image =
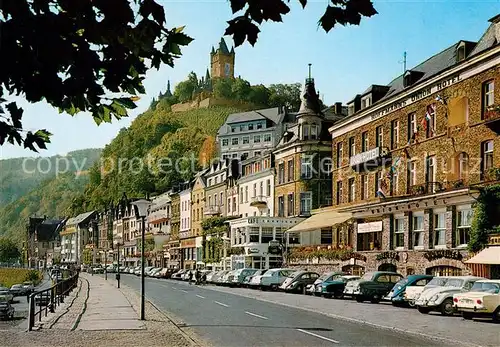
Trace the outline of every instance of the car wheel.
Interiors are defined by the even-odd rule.
[[[304,287],[302,285],[298,285],[296,289],[297,293],[302,294],[304,293]]]
[[[426,307],[424,307],[418,306],[417,309],[420,313],[425,314],[427,314],[432,310]]]
[[[317,297],[321,296],[321,294],[316,292],[314,292],[314,296],[318,296]]]
[[[364,301],[364,298],[360,295],[359,295],[355,297],[355,300],[360,303]]]
[[[276,284],[272,284],[274,285],[271,285],[271,290],[275,291],[278,290],[278,286]]]
[[[493,321],[498,322],[500,322],[500,308],[499,306],[493,314]]]
[[[462,312],[462,317],[466,320],[472,320],[473,318],[473,314],[468,312]]]
[[[441,314],[445,316],[452,316],[454,313],[453,302],[451,298],[448,298],[444,300],[440,307]]]
[[[342,299],[344,296],[343,292],[337,291],[339,292],[334,292],[334,298],[337,299]]]
[[[376,304],[380,302],[380,297],[377,295],[373,296],[370,300],[370,302]]]
[[[328,299],[332,298],[332,294],[323,294],[324,298],[328,298]]]

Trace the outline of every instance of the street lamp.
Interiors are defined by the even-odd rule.
[[[117,287],[120,288],[120,247],[122,240],[122,236],[118,235],[115,238],[114,244],[117,246],[117,272],[116,277],[117,283]]]
[[[141,243],[141,293],[140,320],[145,320],[145,295],[144,286],[145,282],[144,278],[145,258],[144,260],[145,246],[145,219],[147,215],[149,208],[152,202],[146,199],[140,199],[131,203],[137,207],[137,215],[142,218]]]

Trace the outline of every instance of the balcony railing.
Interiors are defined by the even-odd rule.
[[[250,206],[257,207],[263,207],[267,206],[268,197],[260,195],[251,198]]]
[[[212,205],[212,206],[205,207],[204,211],[204,215],[217,215],[221,213],[221,206],[216,205]]]
[[[440,182],[425,182],[427,183],[411,186],[410,187],[408,193],[412,195],[416,195],[431,194],[445,190],[444,189],[443,184]]]

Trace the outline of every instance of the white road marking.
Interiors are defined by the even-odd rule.
[[[257,317],[263,319],[267,320],[268,318],[257,314],[246,311],[245,312],[246,314]]]
[[[225,307],[229,307],[230,306],[223,303],[216,301],[213,302],[217,304]]]
[[[205,297],[200,295],[195,295],[200,298],[205,299]]]
[[[339,344],[339,341],[334,340],[317,334],[301,329],[296,329],[296,330],[309,335],[325,340],[336,344]]]
[[[175,287],[172,287],[172,289],[177,290],[179,290]]]
[[[187,293],[188,293],[188,291],[181,289],[182,292]]]

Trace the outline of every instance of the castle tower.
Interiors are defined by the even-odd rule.
[[[234,46],[230,52],[224,39],[222,37],[218,47],[216,51],[212,46],[211,57],[211,79],[222,78],[234,78],[234,73],[235,55]]]

